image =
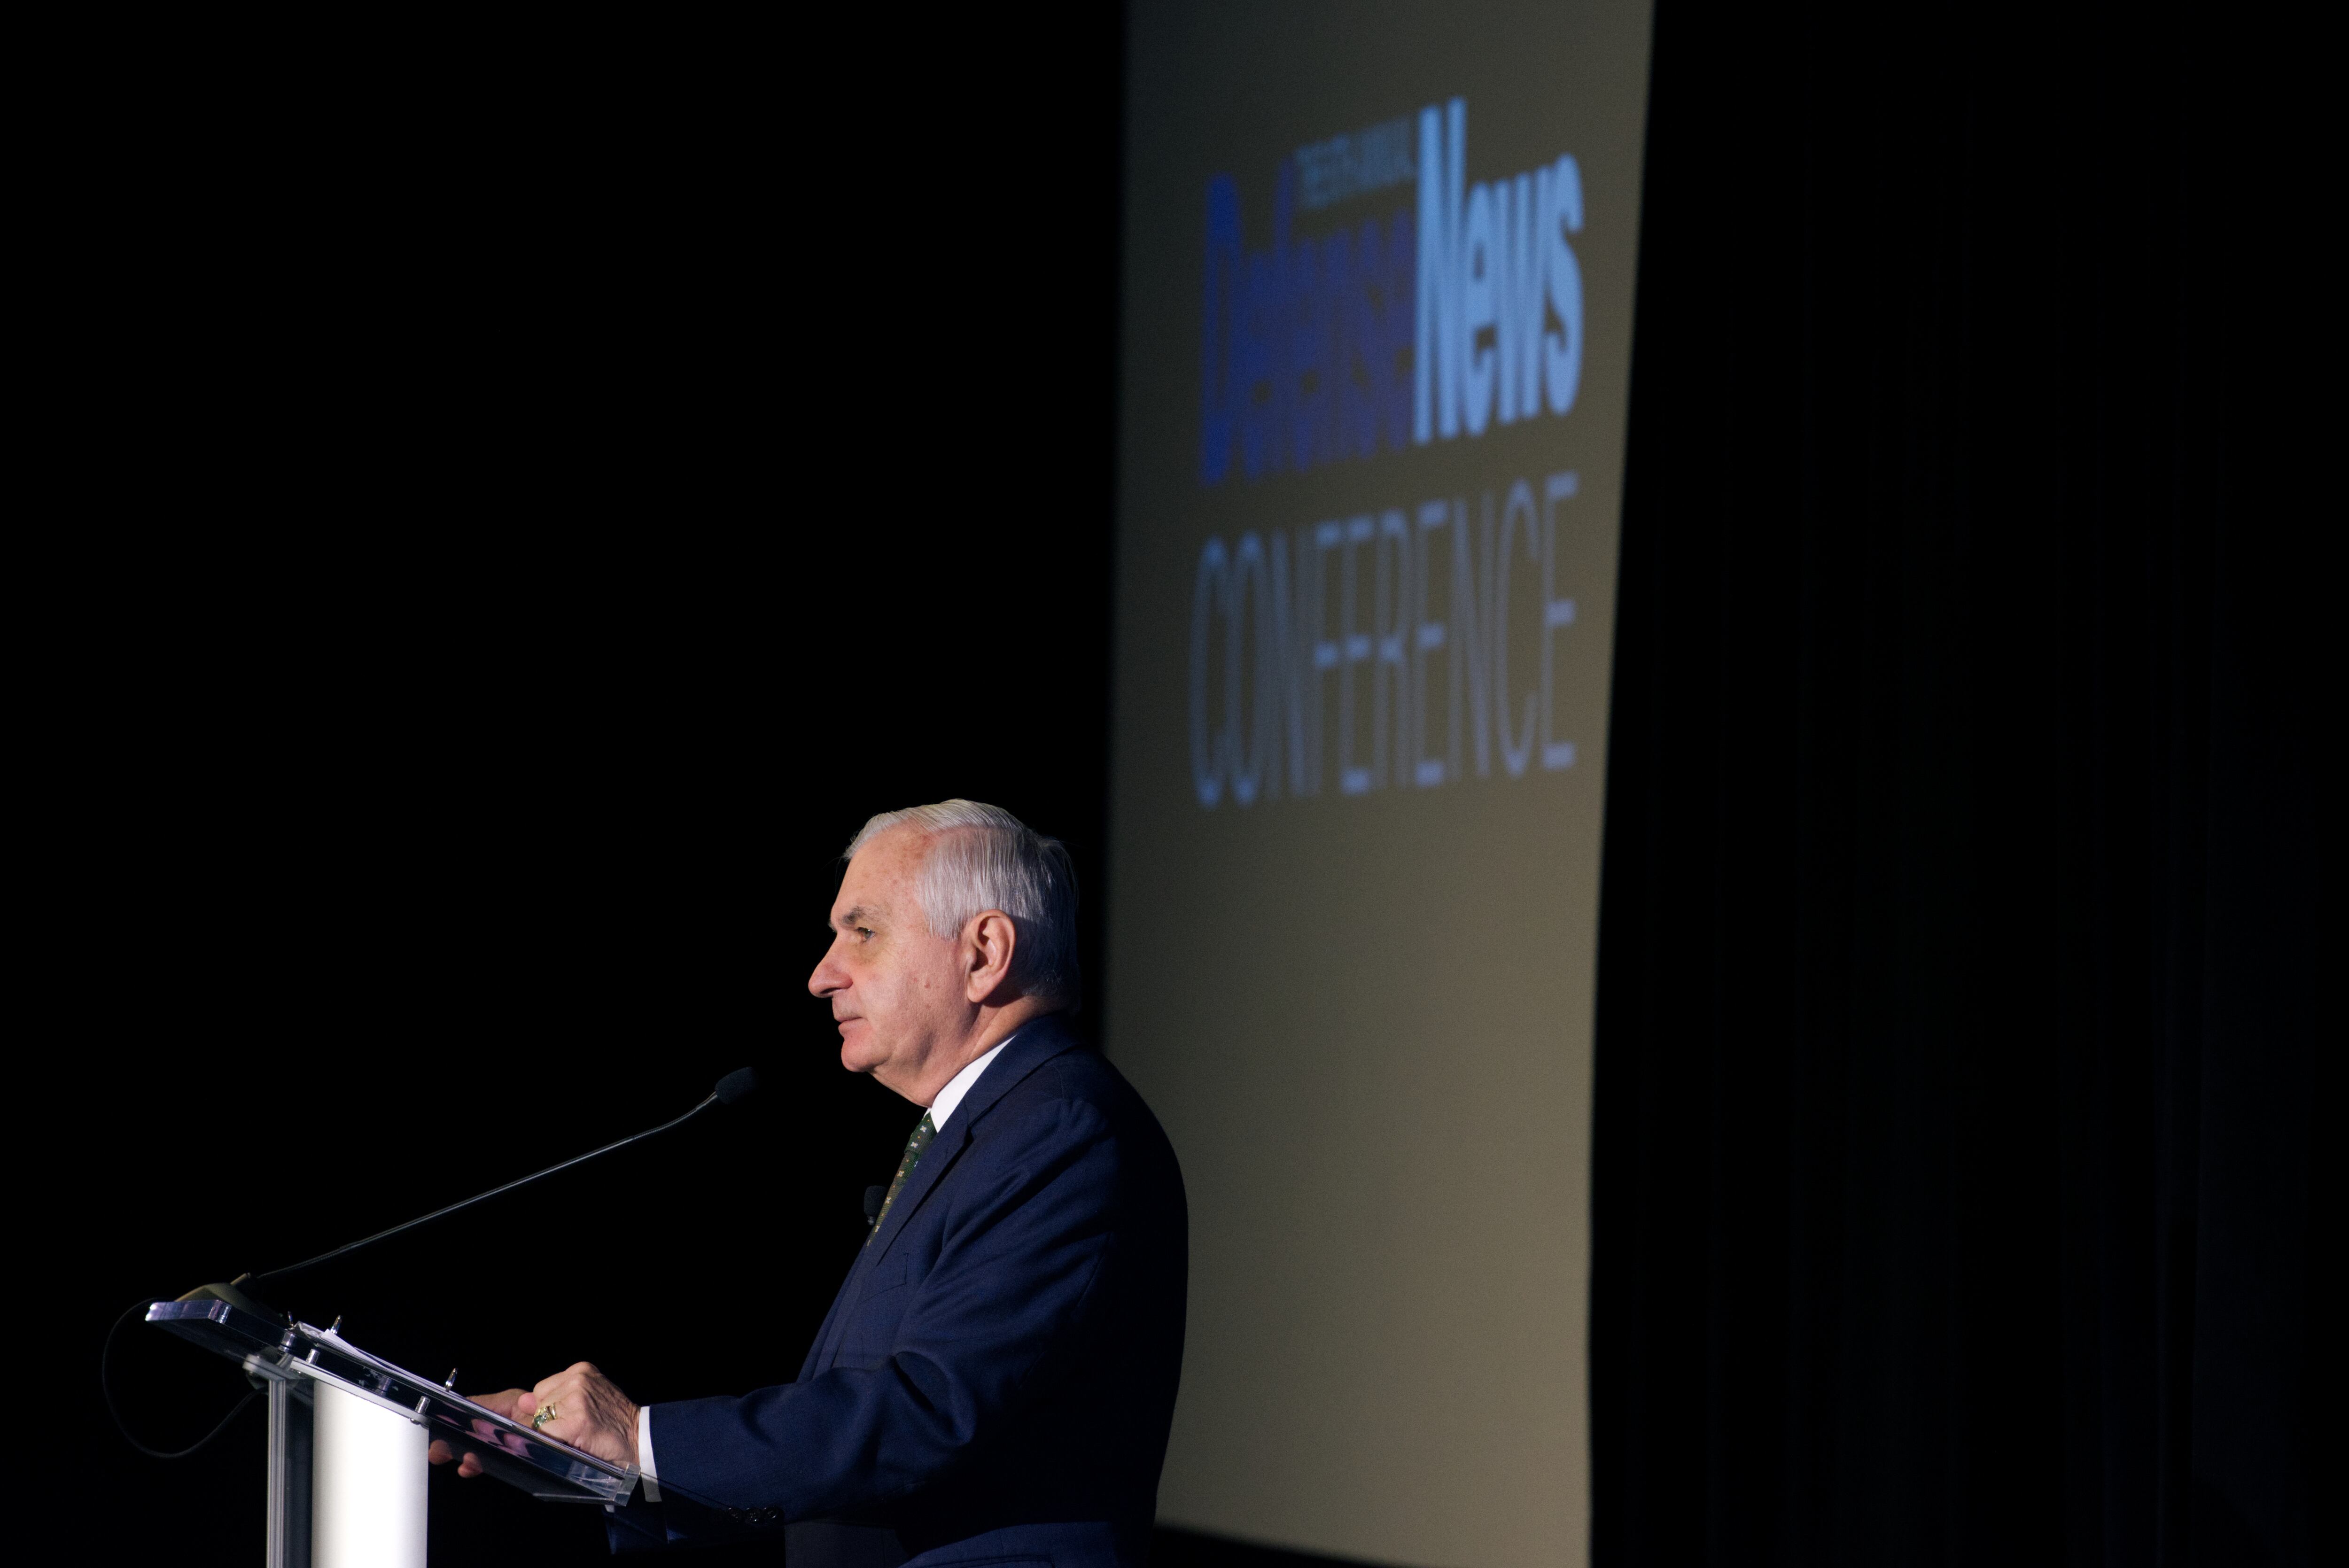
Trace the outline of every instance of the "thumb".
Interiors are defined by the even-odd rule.
[[[502,1391],[465,1396],[473,1403],[500,1415],[525,1423],[535,1410],[537,1398],[531,1391],[515,1388],[510,1388]]]

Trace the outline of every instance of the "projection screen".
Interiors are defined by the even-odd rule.
[[[1162,1116],[1183,1162],[1194,1212],[1188,1355],[1160,1508],[1163,1522],[1293,1549],[1430,1568],[1515,1568],[1588,1561],[1586,1344],[1595,935],[1609,684],[1650,22],[1647,3],[1258,5],[1139,0],[1129,38],[1107,1048]]]

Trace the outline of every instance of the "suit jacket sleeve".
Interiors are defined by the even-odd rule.
[[[949,1205],[934,1260],[883,1258],[864,1303],[852,1304],[848,1335],[835,1364],[797,1382],[745,1395],[661,1405],[657,1441],[663,1487],[734,1509],[772,1509],[785,1521],[832,1516],[891,1502],[936,1480],[1048,1387],[1089,1329],[1088,1305],[1117,1240],[1120,1148],[1103,1114],[1084,1101],[1055,1099],[995,1108],[925,1202]],[[856,1322],[899,1269],[916,1274],[893,1336],[859,1346]]]

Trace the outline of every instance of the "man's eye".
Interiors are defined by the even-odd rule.
[[[869,940],[873,934],[872,929],[861,926],[855,928],[857,934],[861,938]]]

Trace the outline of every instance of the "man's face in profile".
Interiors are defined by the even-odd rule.
[[[903,1094],[942,1045],[953,1042],[969,1010],[956,963],[957,943],[929,932],[916,890],[926,836],[904,827],[882,834],[861,849],[847,867],[829,918],[833,940],[808,982],[811,992],[828,1000],[842,1039],[842,1063],[852,1071],[866,1072]]]

